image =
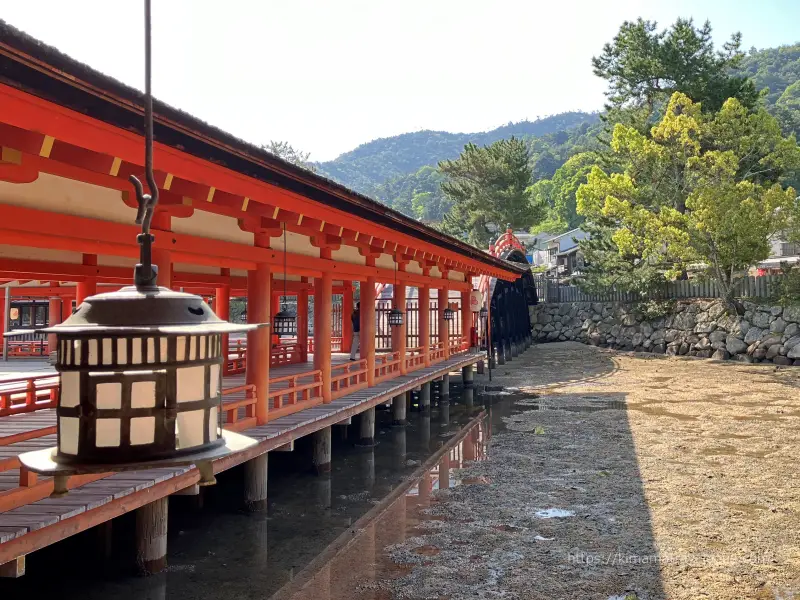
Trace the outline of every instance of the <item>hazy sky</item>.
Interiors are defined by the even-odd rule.
[[[314,160],[327,160],[372,139],[416,130],[483,131],[506,123],[571,110],[596,110],[602,106],[604,83],[592,74],[590,60],[617,31],[621,22],[642,16],[666,25],[682,15],[711,20],[718,44],[736,30],[742,31],[744,47],[766,47],[800,41],[800,0],[557,0],[400,0],[153,0],[154,90],[156,97],[253,143],[284,139],[311,153]],[[3,1],[0,18],[89,65],[132,86],[143,88],[142,3],[136,0],[30,0],[22,2]]]

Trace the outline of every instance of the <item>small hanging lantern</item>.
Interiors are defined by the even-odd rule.
[[[395,327],[399,327],[403,325],[404,321],[404,312],[398,309],[396,304],[397,276],[397,258],[395,254],[394,260],[395,274],[395,278],[393,290],[393,307],[389,313],[388,320],[389,325]]]
[[[388,319],[389,325],[397,327],[402,326],[404,321],[404,313],[396,308],[394,308],[389,312]]]
[[[479,311],[479,316],[481,320],[486,320],[488,316],[488,310],[486,306],[482,306]]]
[[[250,331],[258,325],[233,324],[219,319],[201,297],[157,286],[158,267],[152,264],[150,226],[158,199],[158,189],[153,174],[152,96],[150,90],[150,2],[146,3],[145,171],[150,194],[145,194],[142,183],[131,174],[138,202],[136,221],[143,229],[137,237],[141,258],[134,271],[134,286],[87,298],[65,322],[41,331],[56,335],[56,368],[60,375],[57,415],[57,446],[19,455],[20,462],[31,471],[54,478],[54,497],[67,493],[66,480],[72,475],[196,464],[201,473],[201,486],[214,484],[212,460],[257,444],[255,440],[222,429],[221,370],[226,351],[222,346],[223,334]]]
[[[287,279],[287,259],[288,249],[286,239],[286,224],[284,221],[283,226],[284,248],[284,267],[283,271],[284,283],[284,290],[282,306],[281,310],[273,317],[273,333],[280,336],[289,336],[293,337],[297,335],[297,322],[296,315],[288,311],[286,306],[287,288],[286,277]]]
[[[454,320],[455,316],[455,311],[452,310],[449,305],[444,309],[443,313],[443,317],[445,321],[450,321]]]
[[[273,324],[273,332],[278,335],[285,336],[296,336],[297,332],[297,323],[296,316],[288,311],[284,308],[275,315],[272,320]]]

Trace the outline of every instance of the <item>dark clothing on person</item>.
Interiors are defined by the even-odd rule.
[[[356,309],[351,314],[352,330],[355,334],[360,332],[360,310]]]

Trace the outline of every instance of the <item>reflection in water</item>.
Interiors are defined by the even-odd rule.
[[[176,496],[170,497],[168,557],[168,572],[153,578],[131,577],[134,514],[128,514],[113,520],[114,555],[107,568],[86,573],[86,564],[95,558],[96,531],[88,530],[28,556],[27,576],[17,580],[0,580],[0,598],[38,598],[58,595],[61,600],[193,600],[197,598],[263,600],[290,583],[299,581],[298,574],[310,569],[321,592],[307,596],[317,598],[349,597],[341,578],[362,582],[381,574],[399,574],[401,569],[375,559],[375,551],[404,538],[418,518],[418,507],[428,505],[433,490],[462,483],[452,471],[467,461],[482,458],[489,433],[487,420],[456,444],[457,435],[482,407],[467,408],[456,385],[452,385],[450,402],[432,406],[430,412],[410,411],[408,428],[391,427],[391,411],[376,411],[376,447],[357,447],[358,420],[354,420],[349,436],[334,435],[332,473],[322,478],[311,474],[311,447],[308,440],[298,440],[293,452],[271,452],[269,474],[269,513],[252,515],[241,510],[242,468],[236,468],[218,475],[219,485],[203,489],[201,510],[196,497]],[[334,565],[321,560],[320,553],[343,534],[348,539],[349,565],[344,558]],[[356,537],[350,527],[388,496],[393,505],[369,527],[360,528]],[[445,453],[417,482],[407,479],[437,452]],[[498,418],[510,409],[495,405]]]
[[[274,596],[271,600],[384,600],[389,597],[385,591],[370,585],[376,581],[405,575],[411,570],[411,565],[395,565],[381,549],[401,543],[414,534],[413,530],[425,519],[424,509],[430,506],[432,491],[466,484],[486,482],[461,481],[458,471],[468,461],[485,460],[491,420],[483,416],[452,440],[439,452],[434,464],[428,465],[416,479],[408,483],[354,525],[355,535],[347,532],[327,548],[317,560]],[[417,549],[417,553],[433,557],[441,551],[434,546],[424,546]]]

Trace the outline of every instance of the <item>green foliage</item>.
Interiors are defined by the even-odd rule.
[[[674,313],[675,304],[675,300],[647,300],[636,303],[633,308],[641,321],[650,321],[667,316]]]
[[[762,109],[751,113],[736,99],[728,99],[717,114],[707,115],[685,95],[677,92],[671,98],[663,119],[652,128],[649,138],[632,127],[616,124],[610,146],[623,168],[623,172],[608,174],[595,165],[577,192],[578,212],[606,229],[606,245],[611,239],[619,256],[593,256],[595,260],[610,259],[603,267],[609,276],[622,262],[627,265],[619,271],[629,276],[641,274],[645,281],[652,281],[653,271],[665,278],[679,277],[692,263],[706,264],[727,297],[731,299],[741,270],[769,256],[769,237],[792,228],[798,209],[795,189],[780,186],[782,175],[800,166],[800,152],[793,137],[783,139],[777,122]]]
[[[596,154],[587,152],[574,155],[558,168],[551,179],[542,179],[533,184],[529,190],[531,205],[544,211],[546,215],[545,219],[531,229],[531,233],[537,233],[546,232],[554,234],[560,234],[580,226],[584,219],[583,216],[577,214],[576,193],[579,186],[585,182],[592,166],[596,164],[598,159]]]
[[[530,206],[527,190],[531,182],[531,172],[529,164],[529,152],[525,143],[514,137],[481,147],[468,143],[458,159],[439,162],[439,170],[447,179],[441,185],[442,193],[454,203],[443,222],[443,231],[462,238],[479,247],[483,247],[509,224],[514,228],[529,227],[541,217],[541,212]]]
[[[425,222],[440,222],[452,204],[441,193],[440,185],[444,178],[434,166],[424,166],[414,173],[393,179],[376,188],[376,197],[384,203],[405,214]]]
[[[272,140],[266,145],[262,145],[261,148],[284,160],[313,172],[317,172],[317,167],[309,160],[310,153],[295,149],[288,141],[276,141]]]
[[[702,103],[703,110],[712,113],[720,109],[727,99],[733,97],[750,109],[756,105],[758,96],[755,86],[746,76],[731,72],[742,64],[744,55],[740,50],[741,35],[735,32],[719,52],[714,49],[711,25],[706,21],[702,27],[696,27],[692,19],[679,19],[667,30],[657,31],[657,23],[641,19],[634,22],[625,21],[613,41],[605,45],[601,55],[591,59],[595,74],[609,82],[607,111],[610,122],[622,122],[644,132],[651,119],[675,92],[682,92],[696,102]]]
[[[784,306],[800,305],[800,268],[790,266],[785,263],[781,265],[781,276],[777,283],[773,284],[770,290],[771,293],[770,302]]]

